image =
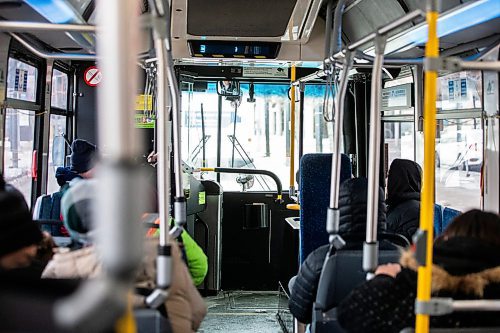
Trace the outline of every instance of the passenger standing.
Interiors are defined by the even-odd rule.
[[[387,198],[386,202],[388,206],[387,217],[387,229],[391,232],[403,235],[411,242],[412,237],[419,227],[420,205],[421,177],[422,170],[418,164],[410,160],[402,159],[395,159],[391,164],[388,175],[387,184]]]
[[[367,194],[368,186],[368,182],[366,178],[353,178],[345,181],[341,184],[339,192],[339,201],[340,221],[339,234],[346,241],[346,245],[341,249],[362,249],[366,231]],[[294,317],[302,323],[307,324],[311,322],[312,316],[313,304],[315,300],[321,272],[327,253],[329,249],[329,245],[324,245],[313,251],[305,260],[301,266],[295,281],[290,283],[290,293],[289,308]],[[385,230],[386,209],[383,199],[382,189],[380,188],[378,210],[378,228],[381,232]],[[386,241],[380,241],[380,249],[396,249],[396,246]]]
[[[436,297],[450,297],[461,300],[468,299],[500,299],[500,223],[500,216],[476,210],[471,210],[455,218],[435,243],[432,273],[432,295]],[[390,264],[379,266],[373,279],[356,288],[337,308],[338,321],[347,332],[400,332],[403,328],[415,326],[414,306],[416,297],[418,264],[412,253],[408,251],[403,253],[399,264]],[[430,321],[431,327],[477,327],[500,326],[500,317],[497,312],[460,312],[442,316],[431,316]]]

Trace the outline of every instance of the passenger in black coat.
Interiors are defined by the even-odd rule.
[[[388,206],[387,217],[387,229],[391,232],[401,234],[411,241],[413,235],[417,230],[419,226],[420,206],[421,176],[422,171],[419,165],[412,161],[404,159],[395,159],[391,164],[388,175],[387,184],[387,198],[386,202]]]
[[[341,185],[339,191],[339,198],[340,222],[339,233],[346,242],[346,246],[342,249],[362,249],[363,242],[366,230],[367,194],[368,183],[366,178],[354,178],[344,181]],[[309,255],[302,264],[295,280],[292,284],[290,292],[289,308],[294,317],[303,323],[310,323],[312,318],[312,310],[315,299],[321,271],[327,253],[329,249],[329,245],[325,245],[318,248]],[[378,219],[378,227],[380,231],[385,230],[385,213],[386,209],[383,200],[383,193],[380,188],[379,198]],[[380,249],[391,249],[396,247],[387,242],[380,242]]]
[[[432,273],[432,295],[438,297],[451,297],[455,299],[500,299],[500,223],[500,217],[495,214],[472,210],[456,218],[435,243]],[[412,252],[404,252],[398,264],[390,264],[381,266],[377,269],[375,278],[354,289],[348,297],[341,302],[337,309],[339,323],[348,333],[365,332],[398,332],[407,327],[414,327],[415,323],[414,305],[416,297],[417,281],[417,263]],[[500,317],[498,312],[458,312],[444,316],[430,316],[430,327],[477,327],[500,326]]]

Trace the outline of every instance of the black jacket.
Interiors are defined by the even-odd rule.
[[[344,249],[361,249],[366,228],[367,192],[367,181],[364,177],[363,178],[349,179],[341,184],[339,192],[339,201],[340,221],[339,234],[345,239],[347,243]],[[290,291],[289,307],[292,314],[302,323],[310,323],[311,321],[313,304],[316,298],[316,294],[322,267],[330,245],[324,245],[309,254],[301,266],[296,279]],[[379,230],[385,230],[385,205],[382,199],[384,195],[380,189],[379,198],[379,205],[378,214]],[[356,241],[350,241],[349,238],[356,238]]]
[[[391,232],[401,234],[411,241],[413,235],[419,227],[420,203],[421,179],[421,169],[419,165],[413,161],[402,159],[395,159],[392,163],[388,174],[387,187],[387,202],[388,206],[387,217],[387,229]]]
[[[355,289],[337,308],[338,319],[343,328],[349,333],[364,332],[399,332],[406,327],[414,327],[415,323],[414,306],[417,284],[417,264],[411,252],[404,252],[401,258],[402,271],[395,278],[385,275],[379,275]],[[452,297],[456,299],[500,299],[500,265],[499,246],[489,246],[478,240],[464,237],[456,237],[435,245],[432,284],[432,295],[439,297]],[[500,326],[500,317],[497,312],[458,312],[450,315],[440,316],[432,316],[430,321],[431,327],[477,327]]]

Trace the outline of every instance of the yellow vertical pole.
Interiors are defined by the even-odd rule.
[[[290,94],[291,103],[290,112],[290,195],[295,195],[295,185],[294,187],[295,181],[295,89],[296,89],[294,85],[291,85]],[[296,68],[294,64],[291,68],[291,82],[293,83],[296,79]]]
[[[432,266],[433,248],[434,197],[435,183],[435,149],[436,121],[437,69],[435,65],[431,66],[439,56],[439,42],[437,34],[437,21],[438,17],[437,4],[438,0],[427,0],[427,7],[428,40],[426,44],[425,53],[427,64],[425,71],[424,90],[424,160],[423,181],[420,218],[420,229],[427,234],[426,245],[426,252],[425,265],[418,268],[417,302],[429,302],[431,295]],[[429,333],[429,314],[416,314],[416,333]]]

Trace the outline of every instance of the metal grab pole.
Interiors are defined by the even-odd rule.
[[[170,32],[170,9],[168,5],[165,14],[166,20],[168,27],[168,33],[165,39],[166,49],[166,70],[169,83],[170,92],[173,134],[174,173],[175,179],[174,215],[176,227],[182,229],[187,222],[186,209],[186,199],[184,194],[183,183],[181,148],[181,104],[180,93],[176,77],[174,71],[174,63],[172,57],[172,48]]]
[[[291,84],[290,93],[290,100],[291,98],[290,105],[290,171],[289,175],[290,182],[289,193],[290,197],[295,195],[295,135],[295,91],[295,86]],[[293,83],[296,79],[296,68],[294,64],[291,68],[291,82]]]
[[[340,169],[340,141],[342,137],[342,129],[345,97],[347,89],[349,71],[352,65],[353,60],[352,53],[348,52],[345,55],[344,63],[340,80],[338,92],[336,99],[336,105],[333,124],[333,150],[331,172],[330,202],[328,210],[326,227],[327,231],[330,235],[330,240],[338,232],[339,226],[339,213],[338,208]]]
[[[137,72],[136,58],[138,51],[139,39],[138,4],[137,0],[100,0],[98,4],[99,16],[100,32],[97,37],[100,60],[99,65],[104,78],[98,89],[98,122],[99,146],[102,157],[96,171],[98,182],[93,212],[99,212],[92,217],[96,227],[96,245],[104,273],[101,278],[87,281],[68,299],[60,301],[54,308],[56,319],[64,328],[76,329],[88,332],[99,332],[111,326],[124,312],[128,293],[131,289],[137,268],[142,258],[142,228],[139,222],[145,207],[144,201],[147,196],[144,186],[146,179],[141,176],[141,169],[135,160],[141,151],[139,134],[134,125]],[[133,325],[133,320],[128,316],[123,318]]]
[[[157,120],[156,124],[158,136],[158,165],[157,178],[160,227],[158,253],[156,261],[157,265],[156,274],[156,288],[146,299],[146,304],[151,308],[158,308],[164,303],[168,295],[168,288],[170,287],[172,276],[172,268],[171,247],[168,236],[169,236],[170,209],[171,199],[170,195],[171,181],[170,156],[170,122],[167,103],[167,99],[169,95],[167,71],[168,65],[166,41],[168,34],[168,28],[170,21],[166,20],[162,12],[163,8],[169,9],[167,7],[163,7],[159,4],[152,3],[152,14],[154,45],[157,58]]]
[[[299,162],[303,155],[304,145],[304,106],[305,88],[305,84],[300,84],[299,87],[299,140],[298,138],[299,143],[298,160],[299,160]]]
[[[437,34],[438,8],[438,0],[427,0],[427,8],[428,39],[426,45],[425,52],[426,62],[424,88],[424,161],[422,195],[421,203],[420,222],[420,234],[423,238],[423,243],[425,250],[424,266],[419,266],[418,271],[417,295],[416,302],[429,302],[431,295],[432,266],[433,258],[433,232],[434,210],[435,165],[435,146],[436,124],[436,101],[437,89],[436,85],[438,73],[436,69],[428,66],[434,61],[438,60],[439,56],[439,42]],[[429,314],[416,313],[416,333],[429,333]]]
[[[370,111],[370,129],[369,138],[370,146],[368,166],[368,186],[367,209],[366,239],[363,248],[363,267],[364,271],[370,272],[374,271],[378,264],[378,253],[377,230],[379,191],[380,151],[381,129],[381,116],[380,112],[382,89],[382,70],[386,40],[386,36],[377,36],[375,39],[375,59],[372,74],[371,90]]]

